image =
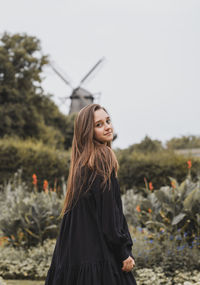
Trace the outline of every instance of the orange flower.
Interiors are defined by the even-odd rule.
[[[149,189],[151,192],[154,188],[152,182],[149,182]]]
[[[8,241],[10,239],[6,236],[4,236],[1,238]]]
[[[150,207],[148,210],[149,213],[152,213],[152,209]]]
[[[176,187],[176,183],[173,179],[173,181],[171,181],[171,185],[174,190]]]
[[[48,181],[46,180],[44,180],[43,187],[43,191],[44,189],[45,193],[48,193]]]
[[[11,235],[11,238],[14,242],[15,239],[14,235]]]
[[[8,237],[4,236],[2,237],[0,237],[0,246],[4,246],[4,244],[8,243],[9,239]]]
[[[37,178],[36,174],[34,174],[32,175],[33,181],[32,183],[35,185],[37,185]]]
[[[21,232],[18,234],[20,239],[23,238],[24,234],[25,233]]]
[[[188,160],[187,162],[188,166],[188,170],[189,169],[192,167],[192,163],[191,160]]]
[[[141,212],[140,205],[137,205],[136,210],[139,212]]]

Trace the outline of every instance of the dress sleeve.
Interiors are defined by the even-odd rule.
[[[133,243],[130,235],[125,217],[123,213],[119,185],[116,177],[113,170],[111,177],[110,189],[107,184],[103,192],[101,188],[101,178],[97,176],[95,186],[94,192],[95,191],[96,202],[99,214],[103,235],[107,244],[114,254],[118,260],[122,261],[131,256],[133,257],[131,252]]]

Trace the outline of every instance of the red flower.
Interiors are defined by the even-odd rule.
[[[188,160],[187,162],[188,166],[188,170],[189,169],[192,167],[192,163],[191,160]]]
[[[149,213],[152,213],[152,209],[150,207],[148,210]]]
[[[176,183],[173,179],[173,181],[171,181],[171,185],[174,190],[176,187]]]
[[[35,185],[37,185],[37,178],[36,174],[34,174],[32,175],[33,181],[32,183]]]
[[[140,205],[137,205],[136,210],[139,212],[141,212]]]
[[[1,237],[0,238],[0,247],[3,246],[5,246],[3,245],[9,241],[9,238],[5,236]]]
[[[151,192],[154,188],[152,182],[149,182],[149,188]]]
[[[48,181],[46,180],[44,180],[43,187],[43,191],[44,189],[45,193],[48,193]]]

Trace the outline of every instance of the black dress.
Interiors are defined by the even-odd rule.
[[[100,186],[101,180],[98,175],[91,188],[88,192],[83,192],[74,208],[69,212],[65,214],[62,220],[59,234],[54,251],[51,264],[46,279],[45,285],[135,285],[136,282],[133,276],[132,272],[128,272],[122,271],[122,261],[132,255],[131,250],[133,244],[123,212],[118,181],[113,171],[111,177],[111,185],[109,190],[108,186],[103,192]]]

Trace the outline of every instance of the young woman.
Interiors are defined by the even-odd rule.
[[[136,282],[131,271],[135,265],[131,250],[133,244],[123,212],[117,175],[118,162],[111,148],[111,143],[113,139],[113,129],[110,117],[105,109],[97,104],[91,104],[81,109],[75,121],[70,170],[68,179],[66,195],[62,212],[62,221],[59,234],[54,251],[52,261],[46,279],[45,285],[134,285]]]

